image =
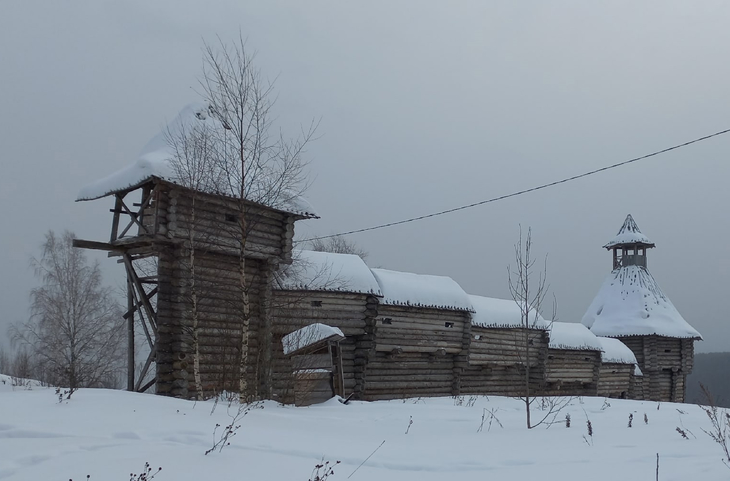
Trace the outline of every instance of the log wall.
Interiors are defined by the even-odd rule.
[[[536,393],[544,387],[545,373],[545,365],[548,349],[548,335],[546,331],[528,329],[487,328],[472,326],[468,357],[468,366],[463,369],[460,380],[461,394],[494,394],[510,396],[524,395],[525,390],[526,374],[525,361],[528,357],[526,353],[525,343],[530,341],[530,390]]]
[[[601,363],[601,351],[548,349],[545,382],[546,380],[545,395],[597,396],[599,374]]]
[[[138,236],[150,235],[189,243],[191,239],[199,246],[209,251],[237,255],[240,249],[242,234],[239,218],[242,210],[245,214],[245,256],[273,260],[283,263],[291,263],[292,242],[294,231],[294,223],[300,216],[295,215],[250,202],[241,203],[238,199],[199,192],[156,179],[154,182],[143,187],[143,193],[152,189],[153,200],[148,208],[144,210],[141,222],[145,229],[138,228],[137,232]]]
[[[638,363],[643,373],[643,395],[646,400],[663,401],[684,402],[686,377],[692,371],[694,352],[694,341],[690,339],[684,339],[670,338],[652,335],[653,336],[638,336],[620,337],[619,339],[630,348],[637,358]]]
[[[511,328],[487,328],[472,326],[471,331],[472,336],[468,356],[469,364],[473,366],[490,364],[507,366],[524,364],[527,357],[526,343],[530,344],[529,362],[531,366],[536,366],[544,362],[547,352],[548,338],[547,331],[533,329]]]
[[[378,317],[376,325],[377,337],[376,350],[380,352],[390,352],[396,349],[405,352],[430,354],[439,351],[448,354],[456,354],[461,353],[463,346],[463,337],[465,326],[470,323],[470,316],[468,312],[416,307],[381,305],[378,310]]]
[[[211,395],[225,390],[238,391],[238,370],[241,349],[242,301],[238,263],[229,256],[199,252],[195,256],[195,276],[198,301],[198,332],[200,360],[201,387],[204,395]],[[190,398],[197,396],[193,373],[193,310],[189,250],[182,247],[164,249],[159,252],[158,265],[159,285],[157,299],[158,340],[157,345],[157,393]],[[266,289],[269,267],[266,262],[250,259],[246,262],[246,282],[250,301],[248,383],[255,392],[260,392],[261,378],[257,368],[261,361],[262,329],[262,297]]]
[[[632,373],[630,380],[629,399],[641,400],[645,400],[644,393],[643,380],[643,376],[639,375],[636,375]]]
[[[460,390],[459,381],[465,358],[471,315],[467,312],[418,307],[379,305],[374,331],[374,352],[370,356],[364,370],[365,377],[363,399],[372,400],[406,397],[458,395]]]
[[[634,368],[634,364],[606,363],[602,363],[600,367],[598,383],[598,395],[613,398],[619,398],[624,399],[631,397],[631,385]]]

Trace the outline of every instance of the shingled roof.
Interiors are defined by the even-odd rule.
[[[638,244],[647,247],[655,247],[655,244],[646,236],[642,233],[630,213],[628,214],[621,228],[615,237],[603,247],[608,249],[624,245],[634,245]]]

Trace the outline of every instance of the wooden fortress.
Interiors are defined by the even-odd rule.
[[[199,399],[225,391],[244,392],[246,398],[272,398],[285,403],[308,404],[335,394],[366,400],[412,397],[490,394],[519,396],[528,385],[531,393],[550,395],[595,395],[683,401],[685,380],[692,367],[693,342],[701,337],[679,315],[646,269],[646,249],[655,246],[639,231],[630,215],[616,238],[604,247],[612,251],[614,268],[580,324],[549,323],[534,311],[525,322],[515,301],[467,295],[452,278],[368,268],[359,256],[293,250],[294,222],[317,216],[302,198],[266,203],[181,185],[158,149],[143,155],[137,163],[81,190],[78,201],[112,197],[111,233],[108,242],[75,240],[76,247],[106,251],[126,268],[128,292],[126,317],[129,335],[128,390],[144,391],[154,386],[156,394]],[[297,341],[297,348],[286,352],[294,333],[331,332],[329,337]],[[135,334],[146,339],[142,366],[136,365]]]

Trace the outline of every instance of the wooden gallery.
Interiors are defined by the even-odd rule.
[[[126,268],[128,292],[129,375],[127,389],[185,398],[203,398],[225,391],[241,392],[247,399],[270,398],[284,403],[313,404],[337,395],[363,400],[487,394],[517,396],[528,386],[533,394],[599,396],[683,402],[686,376],[692,370],[693,342],[702,338],[679,314],[646,268],[646,251],[654,246],[629,215],[615,238],[604,247],[613,253],[613,268],[580,323],[551,323],[532,310],[525,317],[515,301],[469,295],[451,278],[370,268],[356,255],[293,250],[294,225],[297,220],[317,217],[312,208],[301,198],[256,200],[188,186],[171,166],[170,154],[158,135],[135,164],[81,190],[78,201],[112,197],[111,235],[107,242],[75,240],[76,247],[105,250]],[[190,107],[176,121],[194,122],[202,117]],[[145,349],[135,345],[135,336],[145,339]]]

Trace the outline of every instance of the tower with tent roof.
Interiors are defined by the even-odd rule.
[[[701,335],[684,319],[661,289],[647,268],[647,249],[654,248],[655,244],[640,230],[630,213],[615,237],[603,247],[612,252],[613,269],[604,282],[582,319],[582,323],[598,336],[609,337],[619,339],[632,350],[644,375],[644,397],[651,400],[684,402],[686,377],[693,367],[694,341],[702,339]]]

